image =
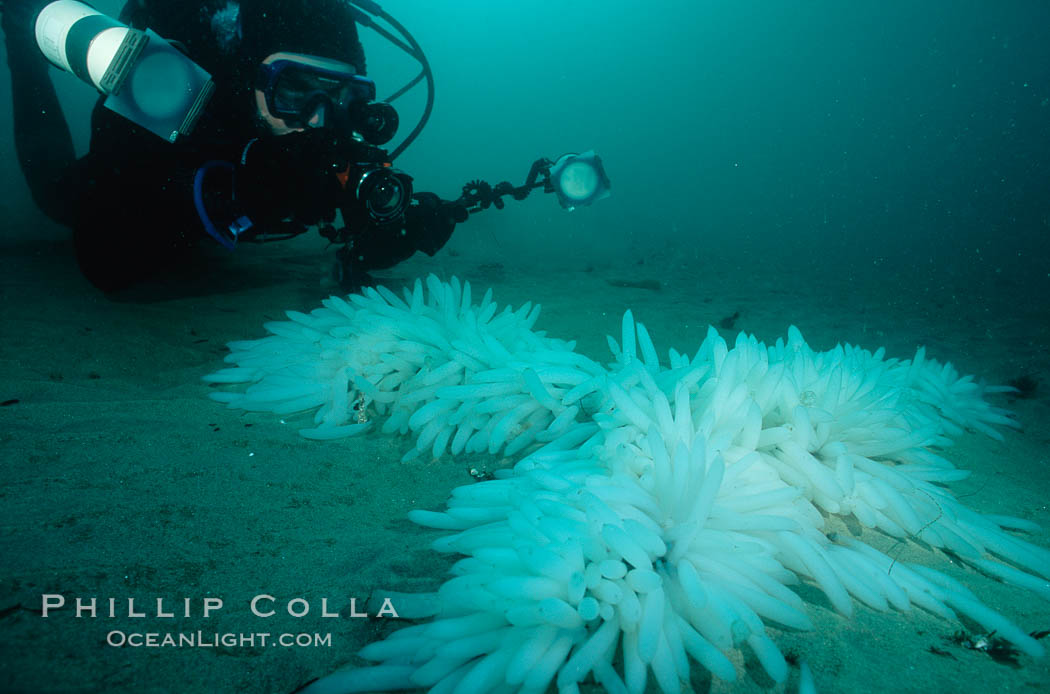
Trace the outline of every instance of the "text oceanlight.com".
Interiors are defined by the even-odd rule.
[[[331,647],[331,634],[308,633],[290,634],[252,633],[184,632],[147,632],[126,632],[115,630],[109,632],[106,637],[106,644],[112,647],[179,648],[263,648],[273,646],[288,648]]]

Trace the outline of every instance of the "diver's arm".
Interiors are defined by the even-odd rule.
[[[75,161],[73,142],[48,71],[49,64],[36,46],[33,25],[40,7],[46,3],[39,0],[5,0],[0,18],[4,33],[11,78],[15,149],[20,166],[35,202],[48,216],[63,224],[71,224],[69,211],[62,194],[61,179],[69,173]]]
[[[316,131],[254,139],[246,143],[187,141],[171,145],[101,107],[95,107],[91,152],[79,162],[68,193],[75,210],[74,239],[81,268],[92,283],[105,290],[117,289],[144,278],[208,235],[229,247],[234,237],[229,226],[249,220],[254,231],[277,231],[286,217],[306,226],[333,218],[340,188],[333,170],[330,135]]]
[[[172,144],[137,126],[98,103],[93,111],[91,144],[88,154],[77,161],[61,190],[70,215],[74,243],[82,272],[96,286],[106,291],[116,290],[157,273],[159,269],[176,261],[204,235],[194,203],[193,187],[195,171],[205,162],[214,159],[231,159],[236,147],[220,143],[184,141]]]
[[[96,151],[78,161],[76,181],[69,187],[67,201],[73,213],[72,230],[77,259],[82,272],[92,284],[104,291],[118,290],[154,275],[160,270],[177,262],[202,234],[193,204],[189,172],[179,167],[179,162],[162,157],[118,160]]]

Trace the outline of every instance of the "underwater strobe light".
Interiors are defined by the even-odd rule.
[[[214,86],[208,73],[153,31],[133,29],[76,0],[58,0],[47,5],[38,15],[35,26],[36,43],[49,61],[95,87],[106,96],[104,106],[170,142],[190,133],[211,96]]]
[[[550,168],[550,181],[562,207],[570,211],[581,205],[589,205],[610,195],[611,185],[605,172],[600,158],[592,150],[579,154],[564,154]]]

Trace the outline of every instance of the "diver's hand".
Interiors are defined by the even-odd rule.
[[[461,205],[441,199],[433,193],[423,192],[414,195],[412,203],[406,212],[406,225],[409,236],[415,238],[418,249],[432,256],[445,245],[457,224],[466,220],[468,216],[467,210]]]
[[[326,129],[311,129],[284,135],[263,137],[253,140],[244,148],[236,168],[235,195],[245,204],[248,215],[261,220],[292,218],[307,225],[333,220],[340,197],[341,188],[336,174],[345,169],[356,144]]]

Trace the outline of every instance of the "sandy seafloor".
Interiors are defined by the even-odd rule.
[[[6,246],[0,255],[0,401],[18,400],[0,407],[0,691],[291,692],[306,681],[354,661],[354,651],[392,629],[389,620],[317,618],[321,597],[346,615],[351,597],[360,605],[377,590],[425,591],[437,588],[452,560],[427,548],[436,535],[405,520],[411,508],[441,509],[452,487],[470,482],[468,468],[492,469],[508,462],[485,458],[399,463],[410,440],[376,434],[334,442],[311,442],[298,437],[299,419],[235,412],[208,400],[200,377],[220,367],[226,341],[263,336],[262,324],[287,309],[312,310],[324,296],[317,245],[276,245],[211,259],[174,276],[107,299],[80,278],[67,243]],[[723,255],[688,263],[672,255],[546,272],[444,251],[432,260],[421,256],[379,276],[393,288],[432,271],[493,288],[500,303],[542,302],[539,327],[556,336],[578,339],[580,352],[606,360],[605,334],[619,334],[621,311],[630,306],[660,347],[694,351],[707,327],[739,313],[735,325],[771,342],[795,322],[815,348],[847,340],[906,359],[923,343],[931,356],[998,383],[1026,374],[1045,379],[1050,322],[1045,306],[999,274],[941,279],[884,265],[851,268],[818,259],[803,264]],[[782,650],[808,660],[820,692],[1030,692],[1050,690],[1050,658],[1001,663],[947,641],[960,626],[919,611],[882,614],[857,604],[852,619],[842,618],[813,588],[801,587],[816,627],[811,633],[771,631]],[[1004,442],[968,433],[948,455],[974,475],[953,487],[974,509],[1028,518],[1050,528],[1050,405],[1045,382],[1030,399],[1000,399],[1016,413],[1024,430],[1006,432]],[[865,541],[959,577],[989,604],[1029,631],[1050,629],[1050,604],[948,562],[946,556],[865,532]],[[131,632],[331,633],[330,648],[113,648],[104,644],[112,630]],[[151,602],[192,598],[194,615],[187,619],[73,617],[68,609],[43,620],[39,612],[43,593]],[[730,686],[694,668],[693,692],[776,692],[797,690],[797,667],[786,685],[773,685],[750,653],[736,655],[740,679]],[[259,593],[310,600],[314,611],[303,619],[253,617],[247,599]],[[201,598],[222,597],[225,608],[207,620],[199,616]],[[623,279],[657,281],[659,290],[612,286]],[[1050,533],[1035,539],[1050,546]]]

